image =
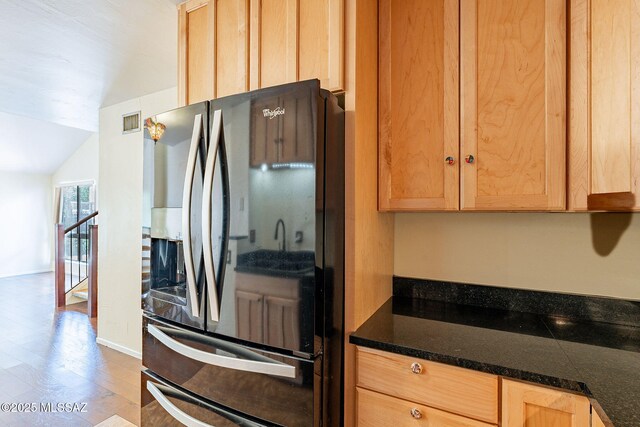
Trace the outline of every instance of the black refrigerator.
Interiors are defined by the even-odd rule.
[[[229,96],[173,110],[147,119],[144,139],[142,285],[143,331],[143,364],[141,395],[141,421],[143,426],[275,426],[336,426],[342,423],[344,260],[344,112],[333,94],[321,89],[316,79]]]

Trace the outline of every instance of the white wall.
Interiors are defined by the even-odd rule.
[[[0,277],[51,271],[52,263],[52,255],[51,251],[54,221],[51,176],[42,174],[34,174],[0,171]]]
[[[85,142],[64,162],[52,176],[52,182],[55,187],[65,183],[83,181],[93,181],[97,184],[99,177],[99,134],[95,133],[90,135]]]
[[[640,214],[604,213],[589,214],[585,213],[426,213],[422,214],[395,214],[395,233],[394,274],[403,276],[569,293],[590,294],[640,300]]]
[[[98,342],[134,355],[139,355],[141,351],[141,276],[143,173],[143,132],[121,135],[121,115],[140,110],[143,118],[175,108],[177,104],[177,89],[173,88],[100,109],[99,165],[100,198],[99,255]]]

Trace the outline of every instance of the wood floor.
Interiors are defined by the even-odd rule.
[[[54,308],[53,273],[39,274],[0,279],[0,403],[27,404],[40,409],[34,413],[5,412],[6,405],[0,406],[0,426],[94,426],[110,418],[109,426],[115,426],[119,417],[139,426],[140,372],[141,364],[139,360],[95,343],[96,325],[86,317],[86,303],[76,304],[59,311]],[[85,412],[42,412],[40,403],[50,404],[80,404],[74,409],[80,409],[83,403]]]

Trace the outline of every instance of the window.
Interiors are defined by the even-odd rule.
[[[59,222],[68,227],[79,221],[95,211],[95,201],[94,199],[95,185],[91,183],[86,184],[62,186],[60,190],[60,203]]]
[[[95,211],[95,185],[91,183],[65,185],[60,187],[60,208],[58,221],[67,228],[83,219]],[[94,223],[93,218],[76,230],[70,232],[65,239],[65,258],[68,260],[86,262],[88,257],[88,234],[89,226]]]

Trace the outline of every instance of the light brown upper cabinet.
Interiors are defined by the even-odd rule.
[[[640,0],[571,0],[570,115],[569,140],[569,210],[640,210]]]
[[[561,210],[565,208],[566,186],[566,113],[566,0],[461,0],[461,156],[465,159],[461,164],[461,210]]]
[[[179,5],[179,49],[178,88],[180,105],[185,105],[249,90],[248,50],[249,46],[248,30],[249,22],[249,0],[191,0]]]
[[[379,209],[384,210],[458,210],[459,163],[458,78],[459,4],[457,0],[379,0]]]
[[[343,90],[344,24],[344,0],[251,0],[251,57],[250,88],[255,89],[317,77],[321,82],[321,87],[334,91]]]
[[[502,384],[502,427],[546,427],[550,426],[559,427],[590,427],[590,403],[587,397],[557,390],[503,379]]]
[[[424,0],[420,1],[380,0],[379,143],[379,206],[381,210],[564,210],[566,195],[566,5],[564,0],[459,0]]]
[[[180,105],[187,105],[212,98],[212,78],[213,47],[209,45],[207,37],[209,29],[209,0],[192,0],[179,5],[178,13],[179,25],[178,42],[179,46],[178,69],[178,89]]]
[[[205,100],[265,87],[302,80],[317,78],[321,81],[321,87],[334,91],[344,90],[344,0],[190,0],[179,5],[179,55],[178,88],[180,105],[186,105]]]

